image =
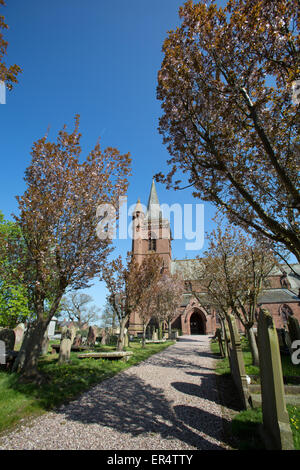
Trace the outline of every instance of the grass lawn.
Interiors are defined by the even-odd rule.
[[[246,374],[250,376],[256,376],[256,378],[253,378],[255,382],[259,383],[259,367],[252,365],[252,358],[248,343],[248,341],[243,338],[242,343],[242,348],[245,366]],[[294,365],[291,361],[290,356],[281,356],[283,375],[287,377],[300,377],[300,365]],[[230,369],[229,362],[228,358],[218,360],[216,372],[222,374],[230,374]],[[211,349],[214,354],[220,354],[218,342],[211,342]]]
[[[149,344],[143,349],[140,343],[132,342],[126,350],[134,352],[132,356],[127,362],[118,360],[94,359],[77,359],[77,353],[71,353],[70,363],[61,365],[57,364],[58,354],[48,354],[40,359],[39,368],[49,379],[46,384],[39,386],[32,384],[18,384],[18,375],[14,373],[0,372],[0,433],[15,425],[22,419],[41,414],[73,399],[92,386],[113,375],[144,360],[174,343],[170,341],[165,343],[155,344]],[[116,348],[108,346],[103,346],[97,351],[110,351]]]
[[[243,411],[233,416],[231,429],[233,434],[237,440],[239,450],[260,449],[264,449],[258,431],[258,427],[262,422],[262,412],[261,408],[256,408]],[[289,416],[291,428],[293,435],[295,449],[300,451],[300,406],[287,405],[287,409]],[[247,341],[242,341],[242,347],[246,371],[247,375],[255,375],[259,376],[259,368],[252,365],[252,360]],[[283,375],[292,377],[293,376],[299,377],[300,373],[300,366],[293,365],[288,356],[282,356],[282,365]],[[216,367],[216,372],[221,375],[230,373],[229,361],[227,357],[223,359],[219,357]],[[211,349],[214,354],[219,355],[220,353],[218,342],[211,342]]]
[[[260,449],[264,449],[258,431],[258,425],[262,424],[263,421],[261,408],[256,408],[243,411],[239,413],[233,418],[232,425],[232,431],[239,443],[239,450]],[[287,405],[287,410],[289,414],[290,424],[293,436],[295,450],[300,450],[300,406]]]

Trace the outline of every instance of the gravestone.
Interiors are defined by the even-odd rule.
[[[15,336],[15,346],[18,346],[22,344],[24,336],[25,328],[25,327],[24,323],[20,323],[14,328]]]
[[[278,338],[273,319],[271,315],[267,310],[261,309],[259,313],[258,324],[258,341],[260,372],[263,419],[263,426],[262,433],[267,449],[274,450],[293,450],[293,439],[286,407],[284,392],[284,387]]]
[[[5,365],[6,363],[6,350],[4,341],[0,340],[0,365]]]
[[[225,342],[222,337],[222,332],[221,328],[217,328],[215,335],[215,337],[218,341],[221,358],[222,357],[224,358],[226,356],[224,344]]]
[[[227,321],[230,338],[230,342],[228,342],[228,354],[232,378],[237,388],[243,407],[246,409],[250,407],[252,403],[251,396],[249,392],[247,378],[241,344],[240,336],[237,328],[236,321],[235,317],[230,313],[227,317]]]
[[[158,340],[158,334],[157,330],[154,330],[152,336],[152,340]]]
[[[1,330],[0,331],[0,341],[3,341],[5,345],[6,352],[9,351],[13,351],[15,346],[15,341],[16,335],[14,330],[10,329],[3,329]]]
[[[124,346],[126,349],[129,345],[129,337],[127,331],[126,332],[124,335]]]
[[[90,326],[89,329],[88,333],[87,340],[88,345],[94,345],[96,341],[97,335],[97,327],[93,326]]]
[[[73,327],[69,328],[65,327],[63,327],[62,331],[60,347],[58,363],[63,363],[69,361],[70,359],[71,346],[72,346],[76,333],[76,329]]]
[[[288,331],[283,328],[277,329],[279,328],[276,329],[277,333],[278,341],[280,352],[285,355],[290,355],[291,353],[291,341],[290,336]]]
[[[49,324],[48,329],[48,337],[50,338],[54,336],[55,335],[55,331],[57,320],[57,318],[56,317],[52,317],[52,318]]]
[[[288,319],[288,328],[290,336],[291,342],[293,342],[297,340],[300,340],[300,326],[298,321],[297,318],[293,317],[294,316],[289,316]]]

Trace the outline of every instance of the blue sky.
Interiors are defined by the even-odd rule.
[[[96,0],[7,0],[7,7],[0,9],[10,27],[5,36],[9,43],[7,62],[20,64],[24,72],[19,76],[19,83],[12,92],[7,93],[6,105],[0,105],[0,150],[1,162],[0,185],[0,209],[8,220],[17,209],[15,196],[24,193],[24,172],[30,161],[30,152],[33,142],[45,134],[50,126],[49,140],[55,139],[58,132],[65,123],[72,129],[75,113],[80,115],[80,130],[82,134],[82,145],[85,155],[94,146],[99,137],[103,148],[110,146],[116,147],[123,153],[130,152],[132,157],[132,173],[128,195],[128,205],[134,204],[139,197],[146,205],[154,173],[167,169],[166,160],[170,157],[157,130],[158,119],[161,114],[160,103],[156,98],[157,74],[163,57],[161,49],[168,30],[173,29],[179,24],[178,10],[183,0],[116,0],[112,1]],[[168,204],[194,204],[203,202],[193,198],[190,189],[178,192],[167,191],[163,185],[156,185],[160,202]],[[173,244],[173,258],[192,258],[203,251],[185,251],[186,240],[175,240]],[[102,283],[96,282],[90,293],[99,307],[103,306],[105,299],[105,289]],[[209,232],[213,226],[211,219],[215,211],[210,204],[204,203],[205,220],[204,229]],[[131,248],[131,240],[116,241],[116,253],[124,253]]]

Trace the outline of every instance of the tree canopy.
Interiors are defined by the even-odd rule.
[[[4,35],[2,31],[7,30],[8,26],[5,21],[5,17],[0,14],[0,81],[5,82],[7,88],[10,90],[13,88],[13,84],[18,83],[17,76],[21,71],[21,69],[18,65],[14,64],[15,65],[8,66],[4,60],[7,53],[8,42],[4,39]],[[0,8],[5,5],[4,0],[0,0]]]
[[[51,319],[59,307],[62,297],[67,289],[76,290],[88,287],[92,281],[102,270],[113,247],[110,239],[99,239],[97,233],[97,208],[102,204],[110,204],[117,208],[119,196],[126,194],[131,161],[129,154],[122,154],[115,148],[109,147],[102,151],[99,141],[84,160],[81,154],[79,123],[79,116],[75,116],[75,127],[69,134],[65,125],[58,135],[56,141],[50,142],[46,135],[33,144],[31,163],[25,173],[26,190],[22,197],[17,197],[19,205],[19,214],[14,217],[21,231],[25,246],[22,256],[18,255],[19,244],[10,242],[10,256],[18,256],[16,275],[31,293],[32,305],[35,315],[35,320],[22,347],[15,365],[25,375],[37,375],[37,359],[43,336]]]
[[[2,276],[0,275],[0,326],[5,327],[14,328],[18,323],[23,322],[31,316],[32,312],[30,308],[30,300],[29,293],[25,286],[20,283],[13,275],[16,268],[16,259],[10,256],[10,254],[7,248],[11,239],[17,239],[21,245],[21,249],[23,242],[19,228],[15,222],[5,220],[3,215],[0,211],[0,273],[3,272]]]
[[[175,31],[170,31],[163,45],[164,58],[158,77],[158,99],[162,101],[163,114],[159,123],[159,130],[171,156],[168,162],[171,168],[167,175],[158,174],[157,179],[178,190],[184,184],[194,187],[194,196],[212,202],[223,210],[232,222],[253,233],[259,233],[276,243],[282,244],[300,260],[299,219],[300,202],[299,179],[300,144],[299,139],[299,100],[294,99],[294,86],[300,78],[299,45],[299,2],[295,0],[229,0],[225,8],[219,8],[214,1],[200,1],[196,3],[188,0],[180,9],[181,24]],[[173,179],[178,172],[179,178]]]

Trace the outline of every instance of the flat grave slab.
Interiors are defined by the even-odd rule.
[[[91,349],[91,347],[85,346],[72,346],[71,349],[71,351],[75,352],[78,351],[82,351]],[[51,353],[55,353],[59,352],[60,348],[60,344],[52,344],[51,347],[52,348]]]
[[[105,359],[116,360],[120,359],[126,361],[128,361],[130,357],[134,354],[130,351],[111,351],[113,352],[109,352],[89,353],[79,354],[77,357],[81,359],[87,358],[91,358],[98,359],[98,358]]]

